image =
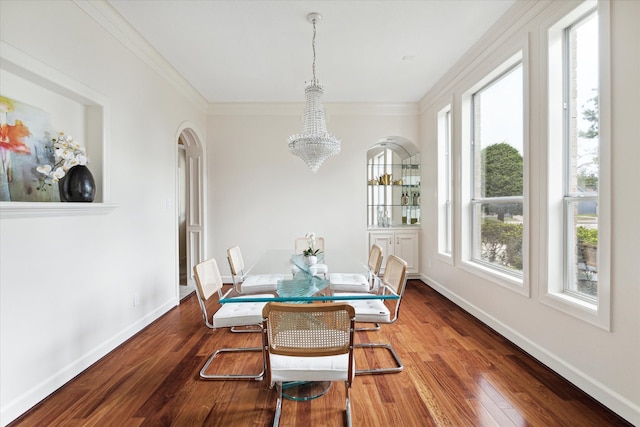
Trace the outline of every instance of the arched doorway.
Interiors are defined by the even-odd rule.
[[[180,127],[178,135],[177,153],[178,159],[177,195],[178,207],[178,257],[177,261],[179,274],[178,287],[180,299],[194,291],[193,266],[204,259],[204,168],[203,164],[204,158],[203,148],[200,138],[190,125],[186,124]]]

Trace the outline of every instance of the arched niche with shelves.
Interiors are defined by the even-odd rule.
[[[420,153],[416,145],[405,137],[391,136],[380,140],[367,150],[367,215],[369,228],[405,227],[420,226],[420,194],[421,164]]]

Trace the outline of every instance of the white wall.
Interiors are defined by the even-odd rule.
[[[530,299],[436,260],[435,199],[436,163],[434,115],[442,100],[464,91],[460,69],[453,69],[435,91],[424,98],[421,118],[415,106],[327,105],[329,130],[343,139],[343,153],[326,161],[315,176],[301,160],[287,153],[287,136],[301,129],[302,105],[212,105],[206,115],[199,100],[166,70],[158,70],[123,46],[130,45],[136,36],[104,22],[98,15],[110,13],[98,2],[0,2],[0,39],[104,95],[110,101],[108,182],[111,202],[119,207],[107,215],[0,220],[0,423],[7,423],[177,303],[176,131],[184,121],[191,121],[207,142],[207,256],[216,256],[226,276],[225,249],[239,243],[249,264],[268,247],[291,247],[293,238],[312,230],[327,238],[327,246],[338,245],[355,252],[366,253],[366,149],[385,136],[399,135],[422,145],[423,175],[423,225],[421,270],[426,281],[628,419],[640,425],[640,382],[639,283],[634,266],[640,235],[636,218],[640,205],[631,185],[639,182],[637,137],[638,51],[639,2],[613,1],[612,6],[613,145],[612,332],[604,331],[539,303],[540,272],[536,272]],[[516,17],[488,35],[475,52],[484,55],[499,47],[499,41],[509,37],[509,25],[521,27],[513,37],[522,37],[526,32],[535,43],[542,17]],[[532,252],[532,264],[540,266],[540,250]],[[537,239],[543,231],[533,223],[532,234]],[[140,294],[140,305],[133,307],[133,294]],[[543,163],[539,157],[534,162],[544,175]],[[118,35],[118,41],[100,25]],[[465,59],[473,65],[474,54]],[[550,6],[566,2],[539,3]],[[543,90],[533,85],[532,92]]]
[[[89,15],[97,10],[87,2],[1,2],[0,6],[0,35],[2,42],[18,50],[44,68],[49,67],[81,85],[89,87],[108,100],[109,108],[107,148],[110,162],[105,172],[110,190],[110,203],[118,205],[113,212],[105,214],[26,218],[3,218],[0,222],[0,379],[0,423],[5,425],[146,325],[177,304],[177,268],[176,175],[177,131],[182,123],[189,121],[198,129],[205,129],[206,103],[170,77],[172,72],[152,68],[128,49]],[[138,294],[140,303],[134,307],[134,294]]]
[[[611,292],[611,331],[605,330],[544,304],[546,281],[544,209],[546,167],[545,93],[545,61],[543,57],[547,28],[579,2],[550,2],[524,3],[481,40],[422,101],[421,135],[423,168],[423,194],[436,194],[437,148],[436,113],[448,103],[453,105],[455,167],[460,168],[460,96],[510,54],[508,50],[519,43],[525,46],[525,67],[529,82],[529,164],[530,168],[529,207],[531,242],[529,248],[530,274],[528,278],[531,291],[529,298],[461,268],[459,251],[453,265],[437,256],[437,207],[433,198],[424,198],[421,270],[425,281],[560,374],[633,423],[640,425],[640,280],[635,266],[640,237],[638,214],[640,210],[637,187],[640,181],[637,113],[640,96],[640,31],[640,2],[611,0],[611,22],[612,181]],[[456,222],[454,241],[460,243],[460,223]],[[460,170],[456,169],[456,180],[460,184]],[[608,1],[600,4],[607,9]]]
[[[223,275],[230,276],[225,249],[237,244],[241,246],[246,263],[250,265],[268,248],[293,248],[293,239],[311,231],[326,238],[326,248],[338,247],[361,255],[363,260],[367,257],[366,218],[366,151],[383,137],[394,135],[401,136],[417,143],[419,129],[417,105],[362,105],[344,104],[326,105],[328,130],[342,139],[342,153],[328,159],[314,175],[301,159],[288,153],[288,136],[301,130],[304,105],[274,104],[235,104],[231,105],[212,105],[209,112],[207,132],[208,143],[215,147],[208,155],[209,171],[208,253],[218,260]]]

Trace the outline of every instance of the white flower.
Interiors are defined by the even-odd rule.
[[[37,172],[41,173],[48,176],[50,173],[52,169],[52,166],[48,164],[39,166],[36,168]]]
[[[57,137],[52,138],[52,145],[54,152],[54,165],[39,165],[35,170],[45,176],[41,180],[46,184],[57,182],[65,176],[67,171],[73,167],[79,165],[86,165],[89,161],[86,155],[85,149],[76,141],[70,136],[60,132]],[[40,185],[39,189],[45,190],[44,185]]]
[[[64,177],[66,173],[62,167],[58,167],[55,171],[52,172],[50,176],[54,182],[58,182],[60,179]]]
[[[315,248],[316,238],[316,236],[314,232],[309,232],[304,236],[307,240],[308,247],[307,249],[303,251],[303,255],[307,256],[320,254],[322,252],[318,249],[317,251]]]
[[[67,158],[63,164],[63,169],[66,171],[79,164],[79,163],[76,157],[71,157],[73,158],[68,159]]]
[[[305,236],[309,245],[314,245],[315,243],[316,237],[314,232],[308,232]]]
[[[73,159],[75,156],[75,154],[67,148],[63,147],[55,151],[55,157],[58,158],[66,160]]]

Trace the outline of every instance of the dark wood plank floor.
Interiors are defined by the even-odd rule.
[[[631,426],[421,282],[413,280],[408,284],[398,323],[385,325],[381,332],[359,332],[356,340],[393,342],[405,365],[404,371],[397,374],[356,377],[352,390],[352,413],[354,426]],[[197,373],[210,353],[218,347],[260,346],[260,333],[234,334],[226,330],[211,331],[204,326],[196,298],[188,297],[183,303],[118,348],[10,425],[21,426],[270,426],[274,415],[275,393],[262,381],[201,381]],[[325,396],[309,402],[284,401],[281,426],[314,426],[343,425],[345,392],[343,384],[334,384]],[[226,356],[211,370],[244,371],[260,368],[260,353]],[[383,351],[367,351],[358,348],[355,359],[359,368],[388,362]]]

